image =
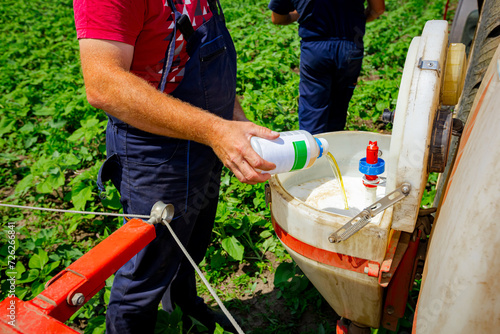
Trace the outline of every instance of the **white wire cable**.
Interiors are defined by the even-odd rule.
[[[169,230],[174,239],[198,274],[224,313],[228,318],[232,324],[239,334],[244,334],[244,333],[238,324],[226,308],[206,279],[201,271],[182,244],[169,224],[164,218],[162,221],[166,226]],[[78,214],[105,215],[103,216],[131,217],[144,219],[148,219],[151,217],[148,215],[142,215],[124,214],[100,212],[79,211],[47,208],[28,206],[16,205],[10,204],[0,203],[0,207],[6,207],[22,209],[33,210],[67,213]]]
[[[101,215],[105,216],[128,217],[132,217],[144,219],[148,219],[151,217],[148,215],[143,215],[125,214],[113,213],[99,212],[79,211],[71,210],[55,209],[38,207],[28,206],[17,205],[1,203],[0,204],[1,207],[6,207],[23,209],[34,210],[67,213],[78,214],[82,214]]]
[[[212,295],[215,299],[217,303],[221,308],[224,313],[228,318],[232,324],[239,334],[244,334],[244,333],[238,324],[226,308],[206,279],[203,274],[189,254],[174,232],[169,223],[163,220],[164,225],[168,228],[171,234],[176,242],[190,262]]]

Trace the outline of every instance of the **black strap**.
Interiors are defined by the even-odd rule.
[[[218,11],[218,7],[217,5],[218,1],[216,0],[208,0],[208,2],[210,9],[213,14],[219,15]]]
[[[171,9],[172,11],[176,11],[175,4],[174,5],[173,0],[167,0],[168,4],[168,5]]]
[[[194,32],[194,29],[188,16],[189,15],[183,14],[177,19],[176,23],[177,27],[184,37],[184,38],[187,42],[191,36]]]

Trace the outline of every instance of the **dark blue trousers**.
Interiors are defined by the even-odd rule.
[[[197,264],[203,259],[209,243],[218,201],[220,177],[222,165],[210,148],[198,143],[147,134],[147,136],[123,123],[115,122],[110,118],[107,130],[107,145],[109,158],[103,168],[103,173],[109,176],[120,191],[124,212],[148,215],[154,203],[160,200],[173,204],[175,208],[175,214],[171,226]],[[107,313],[108,321],[108,331],[126,333],[144,333],[153,331],[156,321],[157,307],[163,298],[163,308],[169,311],[177,304],[182,308],[184,313],[196,312],[196,308],[205,306],[197,295],[195,279],[192,266],[184,256],[165,226],[158,224],[156,228],[156,238],[116,272]]]
[[[299,128],[314,134],[344,130],[349,102],[352,96],[361,69],[363,54],[363,46],[347,40],[333,38],[328,40],[302,40],[301,45],[299,99]]]

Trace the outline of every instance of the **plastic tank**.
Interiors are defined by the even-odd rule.
[[[421,36],[416,38],[411,43],[406,61],[399,93],[392,136],[368,132],[339,132],[317,135],[327,140],[344,179],[350,210],[344,210],[342,200],[331,200],[331,204],[321,198],[329,192],[315,189],[333,184],[333,173],[327,160],[321,158],[309,169],[276,175],[270,179],[272,217],[276,233],[290,254],[318,290],[338,314],[349,319],[374,328],[379,328],[384,292],[379,280],[382,276],[381,267],[388,253],[388,247],[396,230],[413,232],[422,195],[428,176],[427,167],[428,149],[431,137],[433,120],[440,101],[441,73],[445,67],[448,23],[444,21],[428,21]],[[364,188],[361,174],[358,169],[360,159],[365,157],[368,141],[377,141],[383,158],[386,162],[386,172],[380,176],[387,178],[387,187],[378,187],[376,198],[380,198],[405,183],[411,183],[411,193],[394,206],[388,208],[350,238],[340,243],[330,243],[328,237],[343,226],[355,215],[371,203],[365,203]]]
[[[343,206],[343,202],[339,200],[326,210],[317,209],[291,194],[290,190],[305,183],[319,179],[329,180],[333,178],[333,173],[327,159],[319,159],[310,169],[276,175],[270,180],[272,200],[271,208],[276,231],[287,250],[306,275],[338,314],[372,327],[378,327],[382,300],[382,289],[378,283],[378,278],[367,275],[365,269],[369,262],[381,263],[384,258],[389,236],[392,210],[387,210],[345,242],[335,244],[328,242],[328,236],[341,227],[360,211],[353,208],[346,212]],[[365,132],[336,132],[317,136],[327,139],[330,144],[330,151],[336,159],[343,177],[347,180],[352,177],[359,180],[358,185],[346,183],[346,192],[350,204],[357,199],[357,193],[364,200],[364,189],[358,169],[359,159],[365,156],[367,143],[371,140],[377,140],[383,158],[389,151],[391,136]],[[382,197],[385,191],[382,187],[378,193]],[[316,253],[319,257],[314,257],[311,253]]]

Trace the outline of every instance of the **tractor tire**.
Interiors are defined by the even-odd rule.
[[[475,35],[472,45],[463,90],[455,111],[455,117],[466,123],[476,95],[486,71],[495,52],[500,42],[500,0],[485,0],[481,7],[481,13]],[[433,206],[438,207],[441,201],[442,193],[447,182],[447,179],[453,165],[458,147],[459,142],[459,138],[453,137],[450,145],[449,154],[446,167],[444,171],[440,176],[436,188],[436,195],[434,201]]]

